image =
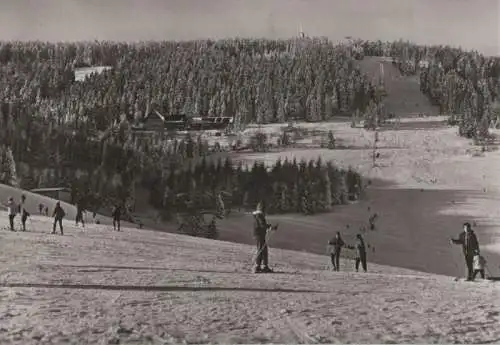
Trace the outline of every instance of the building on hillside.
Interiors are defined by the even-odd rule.
[[[76,68],[74,69],[74,73],[75,81],[83,81],[89,76],[93,74],[100,74],[104,71],[112,69],[112,67],[110,66],[96,66],[92,67],[88,67]]]
[[[186,115],[180,114],[165,116],[156,110],[153,110],[142,119],[139,123],[132,126],[131,127],[133,131],[144,132],[162,132],[166,130],[182,130],[186,127],[187,119],[188,119]]]
[[[233,123],[233,117],[190,117],[184,114],[173,114],[165,116],[156,110],[153,110],[138,124],[132,126],[132,130],[136,132],[158,132],[171,131],[194,130],[224,129],[228,126]]]
[[[185,130],[189,125],[189,118],[187,115],[183,114],[171,114],[164,117],[164,128],[167,130]]]
[[[30,192],[41,195],[45,196],[61,201],[69,203],[71,203],[71,190],[67,188],[61,187],[57,187],[53,188],[39,188],[30,190]]]
[[[200,117],[202,118],[198,118],[202,126],[198,127],[202,130],[219,129],[224,129],[233,123],[233,117]],[[197,122],[196,121],[192,121],[189,125],[189,129],[197,130]]]

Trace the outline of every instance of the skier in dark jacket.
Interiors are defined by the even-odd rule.
[[[63,235],[63,230],[62,221],[66,214],[65,213],[65,212],[61,206],[59,200],[56,204],[53,214],[54,219],[52,235],[56,233],[56,227],[57,223],[59,223],[60,231],[61,235]]]
[[[83,214],[85,211],[82,204],[82,200],[77,203],[77,212],[75,220],[76,224],[77,227],[80,222],[81,222],[83,227],[85,228],[85,222],[84,224]]]
[[[8,215],[10,228],[11,231],[15,231],[14,224],[14,220],[17,214],[18,208],[18,207],[14,201],[13,197],[9,197],[6,206],[8,211]]]
[[[454,244],[461,245],[466,263],[467,269],[467,280],[470,281],[474,280],[473,275],[473,262],[475,253],[479,253],[479,245],[478,240],[475,233],[472,229],[470,223],[466,222],[463,226],[464,231],[459,234],[457,239],[451,239],[451,243]]]
[[[256,211],[253,212],[254,220],[254,236],[256,240],[258,253],[257,251],[255,273],[269,273],[273,272],[268,265],[268,260],[267,233],[270,226],[267,222],[263,208],[262,202],[257,205]],[[260,268],[263,263],[264,267]]]
[[[335,237],[329,241],[330,251],[331,262],[335,271],[339,271],[340,269],[340,257],[341,249],[346,245],[341,237],[340,232],[337,232]]]
[[[363,239],[361,235],[362,234],[357,234],[356,237],[356,244],[353,246],[348,246],[349,249],[356,249],[355,265],[356,273],[357,271],[358,273],[360,262],[365,273],[366,271],[367,273],[367,262],[366,247]]]
[[[118,204],[114,206],[112,210],[113,226],[115,231],[120,231],[121,210],[120,204],[119,206]]]
[[[26,222],[27,220],[30,215],[26,208],[26,198],[24,194],[23,194],[21,198],[20,206],[21,220],[22,227],[22,231],[26,231]]]

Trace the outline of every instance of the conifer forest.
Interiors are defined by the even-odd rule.
[[[237,132],[249,124],[287,123],[292,120],[319,122],[356,114],[370,123],[383,108],[383,99],[378,94],[380,84],[361,72],[356,62],[366,56],[390,56],[404,75],[419,75],[421,91],[450,116],[450,122],[459,126],[460,135],[480,139],[486,135],[488,128],[498,123],[499,112],[494,106],[499,94],[500,59],[445,46],[420,46],[401,41],[391,43],[358,41],[356,49],[320,38],[281,40],[245,39],[123,43],[111,42],[49,43],[41,42],[0,42],[0,140],[0,182],[26,189],[41,187],[64,186],[71,188],[73,197],[97,208],[119,200],[127,205],[132,203],[137,187],[150,191],[150,203],[166,219],[172,218],[175,212],[193,205],[207,209],[216,208],[216,195],[222,195],[226,208],[253,208],[259,200],[264,200],[269,213],[298,212],[308,214],[330,211],[333,206],[357,199],[362,195],[363,183],[354,169],[343,170],[330,163],[316,159],[308,162],[278,161],[271,168],[258,164],[248,167],[232,162],[229,153],[218,159],[213,158],[214,148],[200,136],[189,134],[179,139],[159,133],[138,137],[131,128],[155,110],[163,114],[184,114],[188,116],[230,117],[234,119],[231,130]],[[109,70],[94,74],[82,81],[75,81],[75,67],[110,66]]]

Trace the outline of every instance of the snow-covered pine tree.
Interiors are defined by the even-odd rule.
[[[15,187],[19,187],[15,162],[11,148],[7,146],[3,146],[1,149],[1,164],[0,179],[1,183],[9,185]]]
[[[325,211],[330,211],[332,207],[333,202],[332,193],[332,186],[328,171],[327,169],[323,169],[322,175],[322,184],[324,187],[324,197],[323,204],[324,202]]]

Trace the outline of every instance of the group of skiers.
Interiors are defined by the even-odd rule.
[[[21,215],[21,224],[22,228],[21,231],[26,231],[26,222],[30,216],[30,214],[26,207],[26,197],[23,193],[19,205],[15,202],[13,197],[9,197],[6,205],[9,221],[9,226],[11,231],[15,231],[15,218],[19,212]],[[63,229],[63,220],[66,214],[59,201],[57,201],[52,216],[54,218],[53,227],[51,234],[55,234],[56,232],[57,225],[59,225],[60,233],[62,235],[64,234]],[[112,211],[113,227],[115,231],[120,231],[122,211],[122,207],[118,204],[113,207]],[[76,226],[78,226],[80,222],[85,229],[85,226],[83,214],[86,212],[81,202],[77,202],[77,212],[75,220]],[[39,206],[42,215],[45,210],[45,215],[48,216],[48,208],[44,209]],[[94,220],[96,214],[94,211]]]
[[[277,225],[273,226],[267,222],[264,210],[264,206],[263,202],[259,202],[253,214],[254,218],[254,235],[257,246],[257,251],[254,272],[257,273],[271,273],[274,271],[269,267],[268,248],[268,239],[273,230],[277,230]],[[328,242],[331,262],[335,271],[340,271],[340,255],[343,247],[356,250],[355,269],[358,273],[360,264],[365,272],[367,272],[367,252],[364,240],[361,234],[356,234],[356,243],[353,245],[346,245],[346,244],[341,237],[340,232],[337,232],[335,237]]]
[[[463,224],[463,232],[460,233],[457,239],[451,239],[452,244],[461,245],[467,269],[466,281],[473,281],[479,273],[481,278],[485,280],[486,259],[480,254],[479,243],[476,234],[472,229],[471,224],[467,222]],[[257,246],[257,250],[254,273],[271,273],[274,271],[269,267],[268,248],[268,243],[269,237],[273,230],[276,230],[277,226],[273,226],[267,222],[264,210],[264,205],[261,201],[253,213],[254,219],[254,235]],[[356,241],[354,245],[347,245],[342,238],[340,232],[337,232],[334,238],[328,241],[329,252],[332,266],[334,271],[340,271],[340,259],[342,248],[352,249],[356,251],[355,262],[355,269],[357,273],[361,265],[364,272],[367,272],[367,248],[361,234],[356,234]],[[373,223],[371,218],[370,225]]]
[[[467,281],[473,281],[479,272],[482,279],[485,279],[486,260],[480,255],[479,243],[476,235],[469,222],[463,223],[463,231],[459,234],[457,239],[451,239],[451,244],[461,245],[467,269]],[[269,267],[268,248],[268,239],[273,230],[277,230],[277,225],[273,226],[267,222],[263,202],[259,202],[253,214],[254,218],[254,235],[257,246],[257,252],[254,273],[271,273],[274,271]],[[358,271],[360,264],[364,272],[367,272],[367,252],[364,240],[361,234],[356,234],[356,241],[354,245],[347,245],[342,238],[340,232],[337,232],[334,238],[328,241],[329,251],[332,266],[335,271],[340,271],[340,257],[342,249],[345,247],[356,251],[355,264],[355,270]],[[8,213],[10,230],[15,232],[14,223],[15,217],[19,212],[21,215],[21,221],[22,231],[26,231],[26,223],[30,216],[26,206],[26,196],[22,194],[20,204],[16,204],[13,198],[10,196],[6,205]],[[52,234],[56,234],[56,227],[59,223],[60,234],[63,235],[63,227],[62,223],[66,213],[58,200],[54,209],[53,216],[54,220]],[[112,212],[113,226],[114,230],[120,231],[120,222],[122,214],[122,209],[120,205],[114,205]],[[76,226],[80,223],[85,226],[83,215],[85,210],[80,202],[77,205]]]
[[[340,232],[337,232],[334,238],[328,241],[329,252],[333,269],[333,270],[338,271],[340,270],[340,256],[342,248],[345,247],[356,251],[355,262],[355,269],[358,273],[360,264],[361,264],[363,271],[367,273],[367,252],[364,240],[361,234],[356,234],[356,241],[354,245],[347,245],[343,240],[341,236]]]

